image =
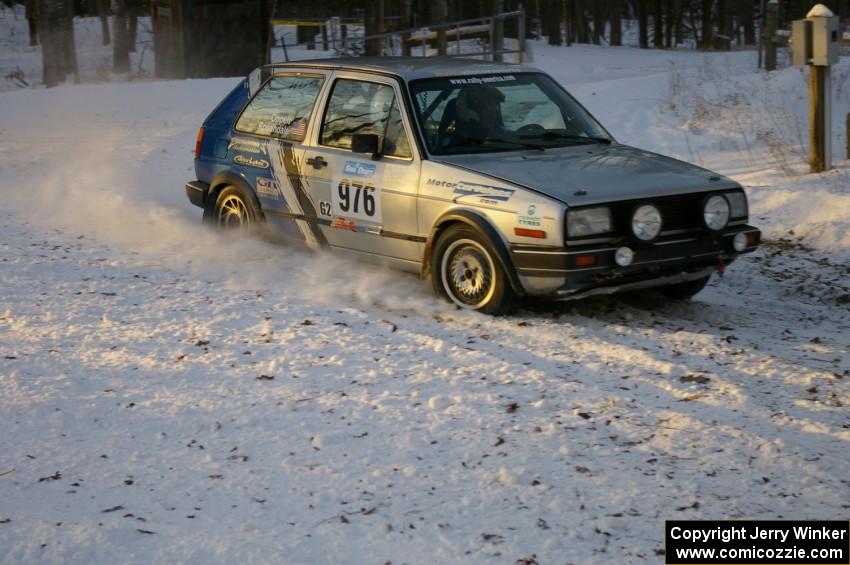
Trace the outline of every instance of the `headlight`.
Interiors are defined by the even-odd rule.
[[[640,206],[636,209],[632,217],[632,230],[635,236],[640,240],[645,241],[649,241],[655,238],[660,233],[662,225],[662,217],[660,212],[656,206],[649,204]]]
[[[734,192],[725,194],[730,206],[730,218],[744,218],[748,217],[748,207],[747,198],[744,192]]]
[[[720,195],[715,195],[710,197],[705,201],[704,210],[704,220],[707,227],[711,230],[718,231],[724,228],[728,223],[730,216],[730,207],[729,203],[725,197]]]
[[[567,232],[569,237],[580,237],[612,231],[610,208],[604,207],[595,208],[576,210],[568,210],[566,217],[567,223]]]

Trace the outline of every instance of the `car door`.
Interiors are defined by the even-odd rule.
[[[254,189],[267,221],[279,234],[305,240],[309,246],[314,247],[327,243],[315,222],[318,212],[305,189],[302,174],[305,147],[304,142],[318,118],[317,104],[322,90],[326,88],[330,71],[312,70],[278,70],[264,83],[236,121],[233,134],[227,149],[229,158],[239,173]]]
[[[409,119],[402,104],[397,81],[389,78],[362,73],[338,71],[333,74],[331,88],[326,92],[321,122],[306,150],[303,171],[306,189],[312,199],[318,206],[320,228],[329,244],[333,246],[396,259],[411,263],[421,261],[424,239],[417,225],[417,196],[420,162],[412,141]],[[370,133],[379,135],[382,151],[379,157],[351,152],[351,137],[358,133]]]

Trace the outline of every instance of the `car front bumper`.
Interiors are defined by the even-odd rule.
[[[669,237],[649,244],[638,244],[630,239],[619,242],[545,249],[515,246],[510,250],[512,262],[526,293],[533,295],[550,295],[554,298],[566,299],[583,297],[592,294],[608,293],[667,285],[703,277],[715,270],[722,269],[740,255],[754,251],[761,242],[761,232],[752,226],[741,225],[728,228],[720,233],[701,232]],[[633,263],[626,267],[618,266],[614,259],[616,250],[622,246],[629,247],[634,253]],[[739,233],[747,234],[747,246],[741,251],[735,251],[732,240]]]

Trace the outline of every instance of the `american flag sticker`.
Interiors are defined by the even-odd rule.
[[[301,139],[305,136],[306,130],[306,124],[304,120],[296,119],[290,126],[290,133],[291,137]]]

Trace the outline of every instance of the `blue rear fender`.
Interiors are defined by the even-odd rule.
[[[202,125],[205,129],[199,158],[195,159],[194,165],[197,179],[211,185],[215,176],[227,168],[226,163],[227,147],[231,139],[234,123],[250,98],[250,92],[247,79],[242,79],[208,116]]]

